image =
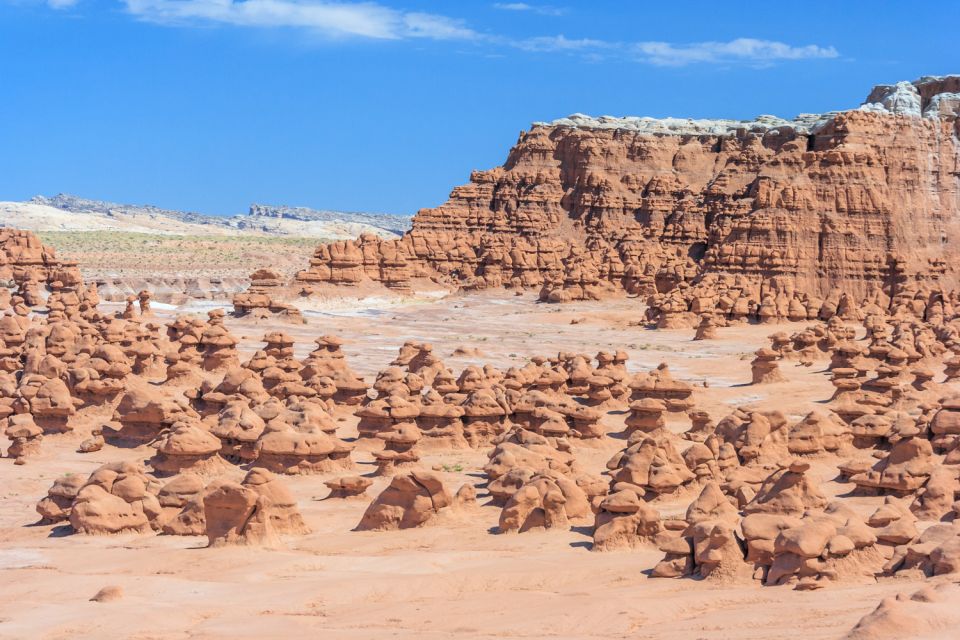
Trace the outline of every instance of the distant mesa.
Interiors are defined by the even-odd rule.
[[[394,214],[358,212],[347,212],[332,210],[317,210],[305,207],[296,207],[280,205],[268,205],[255,203],[250,206],[248,216],[254,218],[275,218],[305,221],[346,222],[364,224],[400,235],[411,228],[411,220],[409,216]]]
[[[40,195],[33,197],[29,202],[33,204],[45,205],[73,213],[96,213],[110,216],[126,214],[156,216],[169,218],[183,222],[199,224],[209,224],[216,223],[208,216],[194,212],[186,212],[164,209],[150,205],[142,205],[122,204],[98,200],[87,199],[69,194],[60,193],[52,197]]]

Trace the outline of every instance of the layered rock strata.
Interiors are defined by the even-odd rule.
[[[765,116],[750,122],[571,117],[535,125],[521,136],[502,167],[472,173],[469,184],[454,188],[446,204],[417,213],[412,230],[396,241],[368,235],[319,247],[310,267],[296,275],[296,285],[307,295],[323,284],[355,285],[374,281],[403,292],[425,277],[462,288],[505,287],[539,288],[545,301],[591,299],[617,292],[648,296],[675,292],[675,299],[654,299],[658,314],[691,314],[718,309],[727,317],[807,319],[831,311],[866,300],[888,307],[904,288],[935,298],[945,273],[954,279],[943,253],[956,233],[950,220],[960,212],[959,75],[876,87],[861,108],[787,121]]]

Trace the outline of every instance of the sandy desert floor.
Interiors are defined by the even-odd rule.
[[[907,578],[867,584],[843,583],[811,592],[775,587],[647,578],[646,572],[663,556],[657,550],[592,553],[590,528],[500,535],[494,533],[500,509],[486,504],[481,468],[486,461],[485,451],[429,451],[423,465],[439,469],[453,490],[467,482],[478,486],[478,506],[439,518],[424,528],[390,532],[353,532],[369,500],[325,501],[324,481],[343,473],[286,478],[313,533],[288,540],[282,550],[234,547],[207,549],[202,537],[65,535],[64,527],[38,526],[34,506],[58,475],[89,472],[107,461],[148,459],[153,450],[107,448],[92,454],[75,453],[79,434],[45,438],[41,454],[22,467],[0,459],[0,638],[109,638],[163,639],[302,637],[359,638],[839,638],[886,595],[918,588]],[[393,359],[404,340],[426,340],[456,373],[467,364],[521,365],[531,356],[567,351],[627,350],[631,373],[667,362],[676,377],[698,385],[696,403],[718,420],[739,405],[779,409],[797,419],[829,398],[833,390],[821,367],[782,366],[787,382],[749,387],[751,352],[767,344],[766,335],[804,325],[744,326],[723,329],[719,340],[692,342],[693,330],[651,331],[641,326],[642,310],[636,300],[550,306],[502,292],[454,296],[385,308],[340,308],[306,313],[308,324],[296,327],[227,320],[245,353],[252,353],[267,330],[283,330],[298,339],[298,358],[311,350],[314,337],[331,333],[341,336],[350,365],[369,380]],[[613,435],[594,445],[576,443],[578,458],[596,474],[625,442],[615,436],[623,427],[624,413],[613,412],[604,419]],[[813,461],[828,496],[847,493],[847,486],[833,482],[826,465]],[[110,603],[89,602],[99,588],[120,585],[125,597]],[[664,514],[683,513],[693,494],[656,505]],[[360,474],[373,471],[372,458],[361,443],[355,456]],[[339,436],[356,437],[356,418],[343,411]],[[883,498],[850,498],[850,502],[867,515]],[[453,357],[455,347],[479,348],[479,357]],[[689,426],[684,415],[669,424],[677,432]],[[378,477],[367,495],[376,495],[388,482]],[[160,309],[160,319],[172,317],[174,310]]]

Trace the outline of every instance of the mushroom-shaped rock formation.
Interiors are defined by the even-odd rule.
[[[739,408],[731,414],[722,419],[716,426],[714,433],[722,442],[732,445],[740,461],[744,464],[759,463],[769,461],[777,461],[783,458],[786,453],[786,435],[787,419],[780,411],[762,412]]]
[[[780,354],[769,348],[761,348],[755,352],[755,357],[751,364],[751,371],[752,377],[751,384],[764,384],[782,382],[785,378],[779,369],[778,362]]]
[[[898,441],[884,458],[878,462],[868,471],[851,476],[850,480],[862,490],[886,492],[896,495],[912,494],[926,483],[936,464],[930,441],[917,436],[903,438]]]
[[[693,390],[692,386],[687,383],[674,379],[665,363],[661,363],[656,369],[648,373],[641,373],[637,375],[630,381],[629,386],[631,390],[631,402],[648,398],[663,401],[668,412],[684,412],[692,408],[694,404],[692,396]]]
[[[809,413],[804,419],[788,428],[787,435],[787,448],[790,454],[801,455],[836,452],[845,444],[851,440],[850,429],[839,417],[815,410]]]
[[[903,571],[913,571],[929,577],[943,575],[960,573],[960,527],[955,520],[948,524],[938,524],[931,526],[917,537],[915,528],[905,527],[898,541],[892,543],[896,545],[893,555],[883,568],[885,573],[890,574]],[[914,538],[908,538],[912,533]]]
[[[194,473],[187,472],[175,476],[162,486],[157,496],[163,511],[158,519],[163,534],[170,535],[203,535],[205,531],[205,523],[202,497],[207,487],[204,478]],[[218,478],[215,482],[222,480]]]
[[[309,530],[303,521],[293,497],[285,486],[275,476],[263,469],[252,469],[241,484],[230,481],[215,483],[203,495],[204,516],[208,546],[221,546],[231,544],[273,546],[279,546],[279,534],[303,534]]]
[[[515,427],[512,431],[501,437],[489,455],[489,460],[483,469],[490,481],[489,490],[496,504],[501,498],[504,502],[520,486],[537,472],[546,471],[555,471],[569,475],[580,475],[574,456],[570,452],[569,444],[562,440],[552,441],[546,437]],[[505,478],[513,469],[522,469],[523,473],[519,477],[515,475],[509,485],[504,485]]]
[[[239,364],[236,348],[238,341],[223,325],[209,324],[204,330],[200,338],[199,345],[202,351],[202,365],[204,370],[212,372],[224,371]]]
[[[373,386],[377,399],[385,399],[393,396],[407,398],[421,390],[423,386],[423,380],[415,374],[411,374],[396,366],[392,366],[379,372]]]
[[[666,556],[652,571],[651,576],[674,578],[688,576],[703,578],[724,578],[749,577],[749,570],[744,561],[745,555],[738,529],[740,519],[736,509],[715,482],[708,482],[699,495],[688,507],[685,517],[685,527],[680,537],[669,537],[660,541],[660,549]]]
[[[774,472],[764,480],[753,499],[743,509],[745,514],[762,513],[795,516],[800,516],[809,509],[821,509],[828,503],[819,488],[806,472],[810,470],[810,463],[800,460],[793,460]]]
[[[367,384],[351,370],[341,349],[343,342],[338,336],[326,335],[316,339],[317,348],[311,352],[303,364],[300,374],[305,383],[316,388],[323,378],[329,378],[337,390],[333,398],[337,404],[356,405],[361,404],[367,397]]]
[[[88,534],[149,533],[162,510],[155,494],[160,486],[145,474],[140,466],[129,463],[106,464],[94,471],[77,494],[70,511],[69,520],[74,532]]]
[[[361,498],[365,497],[366,491],[374,483],[371,479],[360,476],[346,476],[339,478],[327,481],[323,484],[331,491],[327,499],[340,499]]]
[[[561,474],[554,472],[542,472],[533,476],[518,489],[509,499],[501,512],[499,526],[500,532],[515,531],[523,532],[540,528],[546,529],[567,527],[570,522],[582,519],[592,514],[587,495],[575,481]]]
[[[282,535],[301,535],[309,532],[309,527],[305,524],[294,497],[285,483],[279,478],[265,469],[259,468],[253,468],[247,474],[242,484],[254,490],[267,501],[267,514],[274,531]]]
[[[464,415],[464,435],[472,448],[478,448],[490,443],[496,436],[506,431],[508,422],[508,410],[505,399],[500,399],[494,391],[480,388],[471,393],[463,403]]]
[[[692,550],[692,576],[706,579],[729,580],[738,578],[749,579],[752,570],[745,561],[745,554],[736,528],[728,522],[717,520],[703,520],[690,525],[686,531]]]
[[[940,407],[931,420],[930,429],[933,435],[931,442],[936,452],[951,452],[958,449],[960,442],[960,396],[953,396],[940,400]]]
[[[662,435],[666,432],[666,422],[663,415],[666,410],[666,405],[663,401],[650,398],[644,398],[630,403],[630,413],[625,421],[627,435],[637,432],[653,436]]]
[[[418,417],[420,410],[420,403],[411,399],[405,395],[390,395],[376,399],[357,409],[355,415],[360,418],[357,428],[361,437],[370,438],[377,438],[380,433],[392,431],[397,425],[414,421]]]
[[[528,419],[527,428],[535,433],[548,437],[564,437],[570,435],[571,429],[564,416],[560,413],[544,406],[533,407],[533,411],[528,414]]]
[[[705,484],[698,497],[688,506],[685,516],[685,521],[689,524],[705,521],[720,521],[735,524],[739,523],[740,518],[737,509],[731,499],[724,494],[720,486],[714,481],[710,481]]]
[[[910,508],[916,517],[921,520],[939,521],[950,515],[956,516],[954,507],[960,492],[960,470],[954,465],[941,465],[934,468],[926,484],[916,492],[916,496]]]
[[[469,445],[464,435],[464,429],[462,419],[465,413],[463,407],[446,403],[435,389],[431,389],[423,396],[419,412],[416,418],[416,424],[422,435],[421,445],[427,448],[467,448]]]
[[[178,422],[162,434],[153,445],[157,452],[149,463],[157,473],[171,475],[184,472],[190,472],[201,475],[218,475],[230,466],[219,454],[222,445],[219,439],[196,422]]]
[[[664,530],[658,511],[646,502],[632,489],[621,489],[605,497],[600,503],[595,519],[592,550],[605,551],[655,544]]]
[[[284,284],[283,276],[280,272],[270,269],[258,269],[249,276],[250,286],[245,292],[234,294],[232,301],[234,311],[233,315],[237,317],[249,317],[256,320],[274,317],[296,324],[301,324],[305,322],[299,309],[291,305],[280,302],[276,299],[276,295]]]
[[[695,442],[702,442],[706,441],[708,437],[714,433],[716,426],[709,413],[703,410],[691,410],[687,414],[691,421],[691,427],[681,435],[686,439]]]
[[[898,498],[894,496],[886,496],[883,504],[870,515],[867,522],[874,530],[877,539],[881,542],[892,545],[904,545],[914,540],[918,535],[917,518],[910,509],[910,502],[908,498]]]
[[[78,407],[84,403],[80,400],[73,398],[66,384],[60,378],[48,378],[42,375],[34,374],[27,374],[22,377],[17,393],[29,413],[33,416],[35,423],[43,429],[44,433],[61,433],[71,431],[73,427],[70,420],[76,413]]]
[[[802,521],[797,517],[760,513],[754,513],[744,517],[741,522],[741,527],[747,548],[746,560],[760,567],[768,567],[773,563],[774,557],[775,542],[782,531],[795,527],[799,527]]]
[[[656,438],[644,437],[617,454],[606,464],[610,471],[614,490],[626,488],[634,491],[640,496],[654,497],[672,493],[692,482],[695,478],[693,472],[689,469],[669,438]]]
[[[374,452],[373,455],[378,465],[377,475],[393,475],[399,471],[416,467],[419,461],[419,452],[417,446],[421,439],[421,434],[416,424],[409,422],[395,424],[393,430],[377,432],[377,437],[385,442],[384,450]]]
[[[811,513],[798,520],[788,518],[773,526],[778,531],[773,539],[770,557],[760,563],[765,571],[764,583],[768,585],[794,584],[797,589],[817,588],[827,581],[835,580],[840,577],[872,580],[884,561],[884,554],[876,547],[877,538],[854,511],[835,503],[822,513]],[[742,524],[749,547],[757,543],[757,527],[747,521],[760,515],[756,514],[746,517]],[[762,545],[769,548],[769,540]],[[768,537],[773,531],[764,534]]]
[[[718,338],[718,329],[720,323],[714,314],[703,314],[697,327],[693,340],[697,341],[702,340],[713,340]]]
[[[199,398],[198,411],[205,416],[211,415],[219,412],[229,403],[236,400],[243,400],[252,406],[267,402],[271,397],[264,387],[261,378],[257,372],[245,367],[238,367],[228,369],[219,383],[211,389],[205,385]]]
[[[36,510],[40,515],[42,524],[52,524],[68,520],[75,499],[80,489],[86,482],[86,478],[79,474],[67,474],[56,479],[48,491],[46,496],[37,503]]]
[[[586,386],[586,390],[583,395],[586,395],[588,406],[601,407],[613,403],[618,399],[615,394],[615,390],[618,384],[614,379],[608,376],[600,374],[594,374],[585,379]]]
[[[873,449],[884,442],[893,432],[893,421],[888,415],[867,413],[853,419],[850,424],[850,429],[853,445],[860,449]]]
[[[439,475],[428,471],[417,470],[394,476],[386,489],[369,505],[356,529],[377,531],[412,528],[424,525],[443,509],[451,506],[452,500]]]
[[[17,464],[23,464],[27,458],[39,452],[43,436],[43,431],[35,422],[31,414],[26,413],[11,416],[8,420],[4,433],[11,443],[7,452],[8,457],[14,458]]]
[[[197,416],[185,403],[165,396],[162,389],[143,384],[131,384],[121,399],[113,415],[114,420],[120,423],[120,429],[116,430],[112,428],[105,430],[104,435],[114,439],[143,443],[153,440],[160,434],[161,430],[182,419],[187,419]]]
[[[266,422],[243,400],[235,400],[226,405],[218,414],[216,423],[211,428],[211,433],[219,439],[221,443],[220,455],[229,462],[240,463],[251,462],[257,458],[257,442],[266,428]]]
[[[324,473],[352,468],[353,464],[350,456],[353,446],[320,430],[301,431],[282,421],[274,420],[269,423],[256,445],[257,460],[254,465],[276,472],[290,475]]]

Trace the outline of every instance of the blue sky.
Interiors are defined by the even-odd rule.
[[[0,0],[0,201],[66,191],[88,197],[221,214],[241,213],[252,201],[339,209],[408,213],[443,202],[452,187],[467,181],[470,170],[501,164],[517,135],[531,123],[581,112],[592,114],[749,118],[765,112],[783,116],[857,106],[873,84],[960,71],[955,25],[960,24],[960,2],[639,2],[327,2],[306,0]]]

